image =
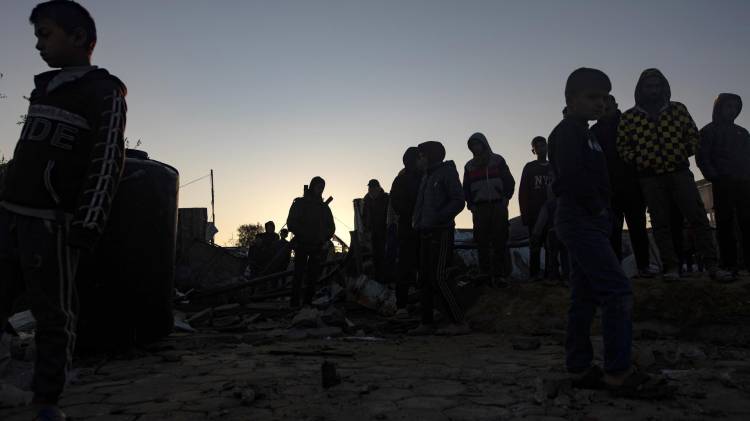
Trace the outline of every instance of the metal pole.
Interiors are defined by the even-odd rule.
[[[211,201],[212,217],[212,221],[215,226],[215,220],[214,189],[214,176],[213,169],[211,169],[210,172],[211,195]]]

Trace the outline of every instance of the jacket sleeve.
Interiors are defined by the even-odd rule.
[[[324,223],[325,229],[324,233],[326,242],[330,240],[334,236],[336,227],[332,213],[330,207],[326,205],[325,219]]]
[[[400,216],[404,211],[403,206],[403,201],[400,193],[400,188],[401,180],[399,175],[394,180],[391,186],[390,193],[390,203],[396,215]]]
[[[464,173],[462,187],[464,199],[469,209],[472,210],[474,204],[472,195],[471,190],[471,181],[468,175],[469,173],[465,168]]]
[[[529,182],[529,175],[528,164],[523,169],[518,192],[519,205],[522,221],[526,226],[528,222],[528,190],[530,185]]]
[[[95,90],[95,108],[93,112],[97,115],[92,126],[93,145],[89,159],[89,164],[82,190],[78,195],[67,244],[73,247],[89,251],[93,250],[107,223],[113,202],[122,174],[124,163],[124,135],[127,109],[124,88],[109,82]]]
[[[618,125],[616,147],[618,153],[623,162],[630,164],[635,164],[635,150],[633,147],[633,140],[630,133],[630,124],[628,114],[623,114],[621,121]]]
[[[680,104],[680,108],[682,116],[683,126],[683,137],[685,144],[685,148],[688,157],[695,155],[699,146],[700,136],[695,122],[684,105]]]
[[[514,194],[515,188],[515,180],[511,173],[506,161],[503,159],[500,165],[500,174],[503,185],[503,194],[506,199],[510,200]]]
[[[446,197],[447,199],[444,206],[438,211],[438,220],[443,221],[451,220],[463,210],[465,205],[464,198],[464,194],[458,172],[454,170],[451,174],[443,179]]]
[[[696,163],[706,179],[712,181],[716,179],[718,174],[717,170],[713,162],[713,157],[715,141],[713,129],[709,126],[703,128],[700,132],[700,141],[698,151],[696,155]]]
[[[300,218],[301,218],[299,206],[299,200],[295,199],[292,204],[289,211],[287,221],[287,227],[291,233],[297,235],[301,223]]]

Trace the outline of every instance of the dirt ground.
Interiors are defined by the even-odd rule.
[[[608,392],[570,389],[563,366],[564,321],[568,290],[560,287],[522,284],[506,289],[486,289],[469,315],[475,334],[458,337],[407,337],[403,332],[417,323],[417,319],[398,322],[350,306],[344,309],[351,325],[343,329],[335,327],[289,328],[292,314],[284,311],[283,304],[226,307],[233,317],[252,321],[244,325],[219,328],[216,319],[194,333],[176,333],[145,350],[109,358],[87,358],[78,361],[76,377],[63,396],[61,407],[75,420],[353,420],[659,420],[750,419],[750,354],[746,313],[750,304],[750,282],[747,278],[726,288],[699,278],[669,286],[653,280],[636,280],[635,364],[642,370],[665,377],[677,390],[673,400],[654,401],[613,398]],[[0,408],[0,420],[30,420],[28,408]],[[323,388],[321,365],[332,362],[341,384]],[[16,361],[14,383],[28,381],[27,362]],[[601,337],[594,336],[595,349],[601,354]]]

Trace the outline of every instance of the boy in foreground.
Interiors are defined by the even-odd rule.
[[[565,94],[568,112],[549,137],[551,163],[554,175],[553,190],[558,198],[555,222],[557,233],[569,252],[571,266],[570,271],[571,303],[569,311],[566,344],[566,367],[573,377],[573,386],[584,388],[608,388],[626,395],[635,394],[648,378],[634,371],[631,365],[632,339],[632,316],[633,298],[630,282],[621,269],[620,263],[610,244],[611,218],[609,206],[610,190],[606,161],[601,147],[589,129],[588,122],[601,117],[611,86],[608,76],[596,69],[580,68],[573,72],[567,80]],[[593,349],[590,337],[591,327],[597,306],[601,307],[604,354],[604,371],[593,364]]]
[[[120,180],[124,161],[125,85],[105,70],[91,65],[91,56],[97,39],[94,21],[83,7],[73,1],[57,0],[38,4],[29,16],[37,38],[36,47],[44,61],[55,70],[36,75],[26,120],[0,192],[0,291],[4,292],[0,305],[0,323],[4,323],[10,312],[10,297],[5,292],[25,289],[37,324],[35,340],[37,352],[32,383],[37,420],[66,420],[57,405],[71,367],[76,335],[77,296],[76,291],[76,270],[81,252],[91,252],[106,226],[112,202]]]

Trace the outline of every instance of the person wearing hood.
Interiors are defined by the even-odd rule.
[[[6,292],[25,290],[36,324],[34,370],[31,385],[36,416],[28,417],[41,420],[65,420],[65,416],[57,405],[71,370],[77,327],[77,269],[80,256],[94,251],[108,223],[114,197],[118,189],[124,165],[124,134],[126,119],[126,87],[119,79],[104,69],[90,64],[97,39],[95,22],[87,10],[76,2],[47,1],[36,5],[29,16],[36,38],[36,48],[51,70],[35,76],[27,113],[13,156],[6,169],[0,200],[0,326],[4,325],[11,309],[8,305],[13,298]]]
[[[384,276],[384,261],[386,248],[387,232],[387,219],[389,203],[389,194],[384,191],[378,180],[373,179],[368,182],[368,192],[364,198],[363,213],[363,223],[365,227],[371,234],[371,244],[373,256],[374,278],[377,282],[386,283]]]
[[[419,252],[419,243],[418,236],[412,225],[412,217],[422,177],[422,173],[417,166],[419,152],[417,147],[409,147],[405,152],[402,159],[404,166],[393,181],[390,192],[391,207],[395,213],[397,218],[398,254],[398,272],[396,286],[396,298],[397,310],[396,317],[405,318],[409,316],[407,308],[408,300],[408,292],[410,285],[416,284],[416,277]]]
[[[446,328],[437,332],[444,334],[459,334],[468,333],[468,328],[464,320],[464,312],[448,284],[447,271],[452,259],[454,242],[455,218],[464,208],[464,202],[461,184],[454,161],[444,161],[445,149],[440,142],[430,141],[418,145],[419,154],[418,165],[423,172],[413,214],[412,225],[419,235],[420,245],[419,277],[422,289],[421,294],[422,315],[421,324],[409,332],[417,336],[435,333],[433,313],[434,305],[434,297],[436,293],[442,299],[452,324]]]
[[[737,241],[735,234],[735,217],[739,227],[742,241],[743,261],[746,269],[750,269],[750,136],[746,129],[734,123],[742,108],[742,100],[738,95],[722,92],[715,101],[712,122],[700,130],[701,142],[696,161],[704,176],[712,185],[718,242],[723,267],[736,272],[738,268]]]
[[[547,160],[547,142],[544,137],[538,136],[531,141],[532,153],[538,158],[524,165],[519,188],[519,204],[522,222],[529,229],[529,239],[533,234],[541,211],[547,201],[547,187],[552,182],[551,169]],[[547,243],[543,235],[535,239],[534,244],[530,244],[529,279],[533,281],[539,280],[541,246]],[[547,274],[551,276],[551,263],[546,265],[549,269]],[[546,250],[545,256],[549,257],[549,250]],[[545,233],[546,229],[540,232]]]
[[[612,191],[612,197],[611,201],[613,218],[613,226],[611,238],[611,244],[618,258],[622,261],[622,237],[624,221],[627,221],[628,231],[638,270],[638,277],[651,278],[656,275],[650,267],[650,254],[646,220],[646,205],[642,194],[635,167],[624,163],[617,150],[617,142],[618,128],[622,115],[614,96],[609,95],[606,102],[604,114],[591,128],[603,150],[607,163],[610,184]]]
[[[294,308],[299,307],[301,298],[301,289],[304,282],[306,284],[304,298],[304,304],[309,306],[311,304],[317,282],[328,243],[335,233],[335,226],[332,213],[327,202],[323,202],[322,195],[326,185],[324,179],[316,176],[310,181],[309,188],[306,188],[303,197],[295,199],[290,209],[287,221],[287,226],[290,232],[294,234],[292,246],[295,253],[294,264],[293,293],[290,306]]]
[[[472,214],[474,239],[478,246],[480,270],[494,281],[505,273],[506,253],[506,247],[509,233],[508,212],[508,204],[514,193],[515,181],[503,157],[493,152],[485,136],[481,133],[474,133],[467,141],[468,148],[474,156],[464,167],[463,189],[466,202]]]
[[[617,148],[620,156],[626,164],[635,166],[641,187],[650,215],[654,236],[659,250],[663,268],[664,281],[676,281],[680,279],[679,262],[672,239],[670,208],[675,203],[695,233],[697,250],[702,255],[711,278],[720,282],[731,282],[734,278],[732,273],[718,268],[716,249],[706,213],[692,173],[689,168],[689,157],[695,154],[699,140],[699,134],[695,124],[687,109],[682,103],[671,101],[671,88],[665,76],[658,69],[647,69],[641,75],[635,88],[635,106],[624,113],[618,126]]]

